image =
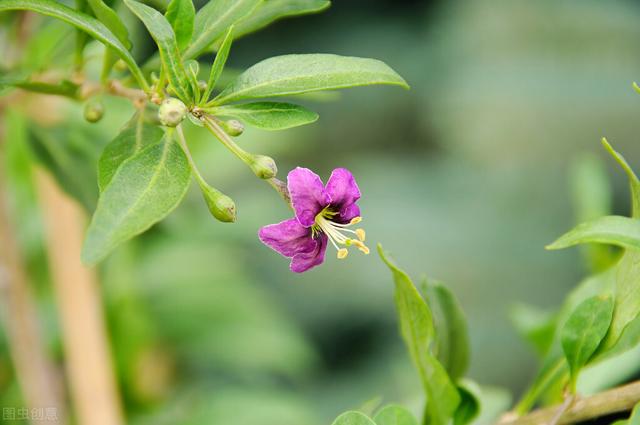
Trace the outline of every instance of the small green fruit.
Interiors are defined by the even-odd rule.
[[[212,215],[218,220],[222,222],[236,222],[236,205],[232,199],[208,185],[202,184],[201,188],[203,196]]]
[[[269,179],[275,177],[277,173],[277,167],[275,161],[271,158],[267,156],[263,155],[254,155],[250,164],[250,167],[256,176],[262,179]]]
[[[181,123],[188,114],[188,110],[185,104],[180,100],[176,98],[167,98],[161,103],[158,114],[161,123],[168,127],[175,127]]]
[[[85,104],[84,109],[84,117],[87,122],[95,123],[101,120],[104,114],[105,108],[104,110],[104,105],[101,100],[96,99],[92,99]]]

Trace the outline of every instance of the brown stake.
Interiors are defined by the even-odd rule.
[[[48,254],[55,288],[63,335],[67,371],[73,405],[77,414],[79,425],[122,425],[124,421],[113,370],[105,327],[99,287],[94,270],[84,267],[80,261],[80,256],[84,225],[86,218],[78,205],[61,191],[49,175],[39,170],[36,177],[48,234]]]
[[[55,366],[47,354],[38,321],[36,303],[30,286],[14,231],[15,225],[10,216],[6,189],[4,163],[0,160],[0,300],[1,316],[8,338],[9,346],[17,377],[24,398],[25,404],[29,411],[28,417],[33,421],[44,416],[52,423],[64,423],[64,407],[61,383],[58,381]],[[4,158],[2,116],[0,110],[0,158]]]
[[[554,406],[547,408],[536,410],[526,415],[519,417],[509,417],[499,422],[499,425],[547,425],[557,418],[557,425],[576,423],[595,418],[615,413],[630,411],[636,404],[640,402],[640,380],[633,383],[587,397],[581,398],[576,398],[569,406],[560,417],[556,418],[557,414],[559,410],[559,406]]]

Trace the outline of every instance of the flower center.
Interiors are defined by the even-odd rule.
[[[317,232],[321,232],[325,233],[332,244],[337,250],[337,258],[342,259],[346,258],[348,254],[348,247],[353,245],[365,254],[369,254],[370,250],[364,243],[366,235],[364,229],[358,228],[353,230],[348,227],[361,223],[362,217],[354,217],[349,223],[341,224],[333,221],[334,216],[339,213],[326,208],[315,216],[315,223],[312,228],[314,236]],[[355,235],[355,238],[348,235]]]

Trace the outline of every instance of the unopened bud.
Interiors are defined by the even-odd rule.
[[[205,92],[203,91],[207,90],[207,82],[203,80],[199,80],[198,83],[198,87],[201,91]]]
[[[182,101],[176,98],[167,98],[161,103],[158,114],[161,123],[168,127],[175,127],[181,123],[187,115],[188,109]]]
[[[104,107],[103,102],[97,99],[92,99],[85,104],[84,111],[84,117],[87,122],[95,123],[101,120],[104,114]]]
[[[241,135],[244,131],[244,125],[240,121],[232,119],[227,121],[220,121],[220,127],[230,136],[235,137]]]
[[[275,161],[271,158],[267,156],[261,155],[254,155],[250,164],[250,167],[256,176],[262,179],[269,179],[275,177],[277,173],[277,167]]]
[[[211,213],[216,219],[222,222],[235,222],[236,218],[236,207],[234,201],[229,197],[218,191],[205,183],[200,186],[204,198]]]
[[[126,63],[121,59],[119,59],[115,62],[114,66],[115,70],[119,72],[123,72],[127,71],[128,67]]]

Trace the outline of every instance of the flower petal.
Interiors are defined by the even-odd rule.
[[[333,220],[339,223],[345,224],[350,222],[354,217],[360,216],[360,207],[354,203],[343,207],[339,209],[339,214],[333,217]]]
[[[311,229],[305,227],[300,224],[297,219],[293,218],[278,223],[262,227],[259,231],[258,236],[262,242],[282,255],[290,258],[299,253],[308,253],[317,249],[317,243],[312,237]]]
[[[297,167],[288,174],[288,188],[295,213],[298,220],[303,226],[308,227],[313,226],[316,215],[320,212],[330,203],[330,199],[319,176],[306,168]]]
[[[337,168],[332,173],[326,185],[326,191],[329,195],[331,199],[331,205],[337,209],[340,213],[336,221],[343,222],[348,222],[353,218],[360,215],[360,211],[355,202],[360,198],[361,194],[355,179],[350,171],[344,168]]]
[[[316,242],[316,246],[314,250],[309,252],[296,254],[292,259],[290,266],[290,268],[293,272],[300,273],[304,272],[323,263],[328,240],[326,235],[320,233],[317,238],[313,240]]]

